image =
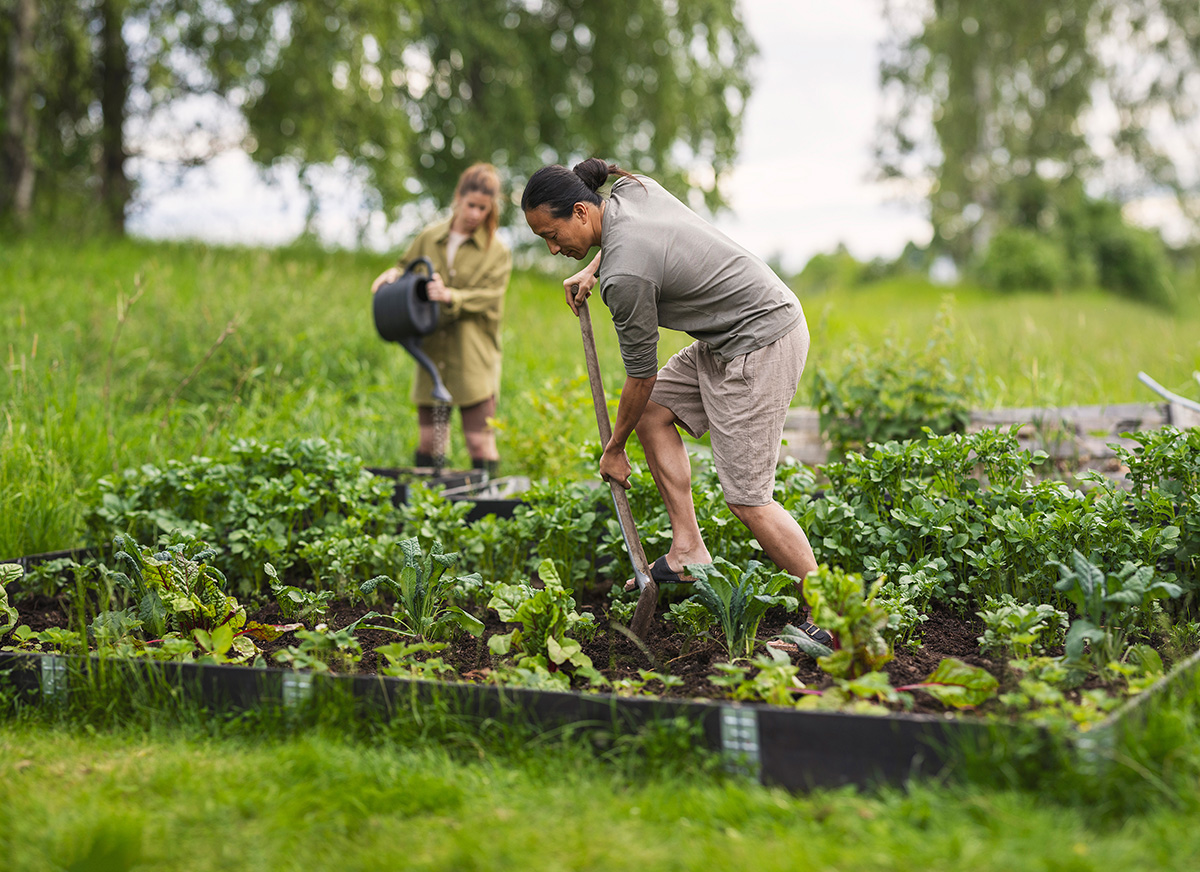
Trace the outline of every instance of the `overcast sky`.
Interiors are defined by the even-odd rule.
[[[746,23],[761,52],[752,70],[755,86],[746,110],[740,160],[723,187],[732,210],[717,221],[721,228],[746,247],[766,258],[778,257],[788,269],[799,270],[813,253],[829,251],[841,241],[860,259],[898,254],[908,240],[928,242],[930,229],[918,206],[891,202],[886,188],[870,181],[870,146],[877,117],[877,47],[883,31],[876,0],[842,0],[836,4],[814,0],[741,0]],[[148,207],[131,218],[129,229],[136,234],[159,238],[196,238],[219,242],[277,244],[294,238],[304,226],[303,201],[293,180],[271,187],[257,180],[251,160],[241,153],[225,155],[206,170],[192,173],[180,188],[153,196]],[[335,209],[322,228],[324,235],[338,244],[353,244],[353,228],[344,217],[356,204],[344,201],[340,219]],[[371,241],[376,248],[400,243],[378,234]]]

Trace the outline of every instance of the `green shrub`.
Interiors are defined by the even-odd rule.
[[[865,267],[851,255],[843,245],[839,245],[832,253],[817,253],[811,257],[803,269],[793,280],[793,285],[798,292],[818,293],[837,287],[851,287],[861,282]]]
[[[1124,219],[1119,204],[1103,201],[1089,200],[1084,202],[1075,214],[1064,216],[1063,223],[1071,237],[1070,241],[1079,258],[1090,260],[1094,267],[1096,278],[1101,287],[1131,298],[1163,306],[1172,305],[1175,296],[1171,280],[1172,269],[1162,239],[1157,232],[1131,225]]]
[[[820,430],[836,454],[894,440],[922,439],[926,428],[937,434],[960,433],[966,430],[975,393],[975,375],[956,371],[941,353],[951,329],[944,318],[938,320],[924,348],[915,349],[886,338],[880,348],[853,346],[847,350],[838,369],[818,367],[814,381],[812,404],[818,410]]]
[[[978,267],[979,280],[986,286],[1003,291],[1035,290],[1050,291],[1062,289],[1068,284],[1070,269],[1069,261],[1062,245],[1051,237],[1025,227],[1007,227],[998,231],[991,239]]]

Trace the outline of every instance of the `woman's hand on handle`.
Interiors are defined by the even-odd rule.
[[[426,296],[430,301],[447,303],[451,302],[452,298],[450,290],[446,287],[440,275],[434,271],[426,287]]]
[[[392,283],[400,278],[402,274],[401,270],[397,267],[393,267],[386,270],[375,279],[371,286],[371,293],[376,293],[383,285]]]

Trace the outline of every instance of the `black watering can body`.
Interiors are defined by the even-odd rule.
[[[400,278],[379,288],[373,297],[373,314],[377,331],[384,340],[399,342],[430,375],[434,384],[432,398],[440,402],[449,403],[452,399],[441,378],[436,366],[420,348],[421,338],[436,330],[440,309],[439,304],[428,299],[427,286],[434,272],[433,266],[429,258],[421,257],[409,264]],[[427,275],[421,275],[415,268],[422,265],[426,268]]]

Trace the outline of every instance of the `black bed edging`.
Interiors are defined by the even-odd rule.
[[[836,712],[808,712],[765,705],[615,696],[606,694],[549,691],[459,683],[439,683],[378,676],[337,676],[235,666],[56,656],[15,652],[0,653],[0,681],[32,703],[68,693],[84,662],[111,670],[107,677],[159,682],[215,710],[242,710],[290,705],[330,690],[345,690],[363,703],[363,710],[385,716],[398,708],[447,703],[455,713],[480,718],[513,719],[548,728],[568,724],[632,730],[651,722],[682,718],[701,727],[708,747],[726,754],[732,766],[756,774],[762,783],[792,790],[849,785],[902,784],[910,778],[936,776],[951,768],[964,745],[984,741],[997,730],[995,725],[920,715],[879,716]]]

